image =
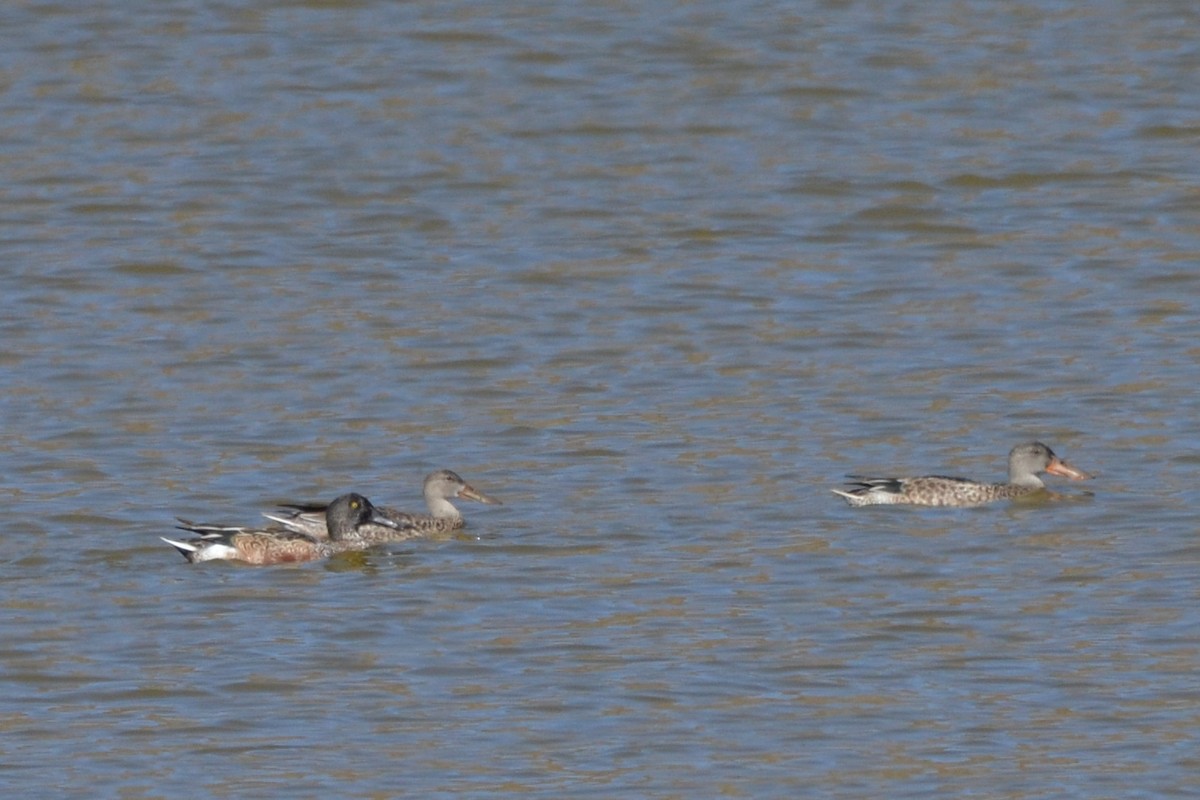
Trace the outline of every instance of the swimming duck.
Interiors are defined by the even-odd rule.
[[[1004,499],[1013,499],[1041,490],[1045,485],[1038,474],[1048,473],[1076,480],[1087,480],[1092,476],[1063,461],[1045,444],[1036,441],[1015,446],[1009,454],[1008,482],[1004,483],[985,483],[956,477],[932,476],[905,478],[867,478],[851,475],[851,485],[858,487],[848,490],[832,489],[834,493],[842,497],[852,506],[883,504],[904,504],[924,506],[969,507]]]
[[[384,508],[379,509],[382,514],[398,525],[392,529],[368,529],[356,535],[366,539],[373,539],[374,544],[399,541],[428,534],[451,531],[464,527],[465,523],[460,511],[451,503],[450,499],[463,498],[487,504],[503,504],[498,500],[482,493],[467,483],[456,473],[448,469],[440,469],[429,474],[424,481],[423,492],[429,514],[419,514]],[[278,514],[264,514],[268,519],[280,523],[287,529],[321,539],[326,537],[327,526],[324,517],[325,505],[297,503],[280,506],[285,510]]]
[[[324,519],[331,536],[319,539],[299,531],[276,528],[262,529],[194,523],[181,519],[178,528],[200,534],[200,538],[184,541],[161,538],[176,549],[190,562],[213,560],[232,560],[257,565],[304,562],[327,557],[336,553],[369,546],[356,537],[365,528],[397,529],[401,525],[382,514],[362,495],[351,493],[336,498],[325,510]]]

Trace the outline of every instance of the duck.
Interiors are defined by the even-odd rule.
[[[365,529],[399,529],[400,524],[384,515],[362,494],[348,493],[338,497],[325,508],[324,521],[331,535],[321,539],[299,531],[282,528],[257,528],[196,523],[180,519],[179,529],[199,534],[200,538],[184,541],[159,537],[177,550],[191,563],[215,560],[235,561],[255,565],[265,565],[308,562],[350,550],[361,549],[367,546],[358,535]]]
[[[461,512],[450,500],[462,498],[490,505],[503,505],[500,501],[474,488],[455,472],[449,469],[439,469],[429,474],[424,480],[423,493],[429,513],[425,514],[406,512],[389,508],[379,509],[383,515],[398,525],[394,528],[366,528],[355,535],[364,540],[369,539],[375,544],[402,541],[410,538],[462,529],[466,524]],[[278,513],[263,513],[266,518],[281,525],[286,529],[320,539],[327,538],[327,526],[324,505],[311,503],[282,504]]]
[[[1013,499],[1029,495],[1046,487],[1039,475],[1047,473],[1075,480],[1089,480],[1092,476],[1061,459],[1046,445],[1039,441],[1016,445],[1009,454],[1008,481],[1003,483],[991,483],[938,475],[903,478],[873,478],[850,475],[852,490],[831,489],[851,506],[894,504],[939,507],[972,507],[1006,499]]]

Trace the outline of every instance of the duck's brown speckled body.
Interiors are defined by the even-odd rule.
[[[356,539],[373,544],[403,541],[411,538],[459,529],[465,525],[462,513],[449,501],[459,498],[469,499],[486,504],[501,504],[499,501],[479,491],[466,482],[456,473],[448,469],[439,469],[427,476],[422,487],[429,514],[420,514],[385,508],[379,509],[383,515],[398,525],[394,528],[366,525],[355,534]],[[269,519],[282,524],[286,529],[321,539],[328,537],[324,505],[298,503],[284,505],[281,512],[264,515]]]
[[[899,504],[938,507],[970,507],[1006,499],[1013,499],[1034,493],[1044,488],[1040,473],[1053,474],[1075,480],[1084,480],[1092,477],[1062,460],[1046,445],[1036,441],[1016,446],[1009,454],[1009,480],[1004,483],[989,483],[954,477],[930,476],[903,478],[870,478],[851,476],[853,490],[832,489],[852,506]]]

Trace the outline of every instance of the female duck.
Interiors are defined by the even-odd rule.
[[[477,490],[466,482],[456,473],[448,469],[440,469],[428,475],[424,481],[423,492],[429,514],[417,514],[381,507],[380,512],[397,525],[392,530],[368,529],[360,537],[378,543],[392,542],[429,534],[452,531],[464,527],[465,522],[460,511],[451,503],[451,499],[465,498],[486,504],[501,504],[499,501]],[[279,514],[264,514],[267,518],[282,524],[288,529],[320,539],[326,537],[327,525],[324,516],[325,507],[320,504],[288,504],[281,507],[286,510]]]
[[[985,483],[956,477],[932,476],[905,478],[866,478],[851,475],[853,490],[831,490],[845,499],[849,505],[903,504],[924,506],[965,507],[977,506],[999,500],[1021,497],[1045,488],[1039,474],[1048,473],[1076,480],[1085,480],[1092,477],[1062,460],[1046,445],[1036,441],[1016,446],[1009,454],[1009,480],[1005,483]]]
[[[359,537],[361,531],[377,529],[397,530],[401,525],[380,512],[362,495],[352,493],[337,497],[325,510],[324,521],[331,535],[322,540],[298,531],[275,528],[265,529],[192,523],[181,519],[178,528],[200,534],[200,538],[186,541],[162,539],[178,550],[190,563],[212,560],[231,560],[256,565],[305,562],[327,557],[335,553],[368,547]]]

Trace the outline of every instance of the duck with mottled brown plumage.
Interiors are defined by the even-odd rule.
[[[1027,496],[1046,488],[1039,474],[1048,473],[1074,480],[1087,480],[1092,476],[1063,461],[1045,444],[1036,441],[1016,446],[1010,453],[1008,482],[1002,483],[989,483],[954,477],[928,476],[905,478],[867,478],[851,475],[852,490],[831,490],[853,506],[896,504],[939,507],[972,507],[996,501]]]
[[[372,544],[379,544],[402,541],[415,537],[448,532],[462,528],[466,525],[462,515],[450,500],[459,498],[473,500],[481,503],[501,505],[500,501],[476,489],[450,469],[439,469],[428,475],[423,483],[423,493],[429,513],[425,514],[406,512],[390,508],[381,508],[382,514],[399,525],[396,529],[368,526],[354,535],[362,542]],[[327,536],[327,528],[324,516],[325,506],[321,504],[295,503],[281,506],[282,512],[263,515],[290,530],[321,539]]]

